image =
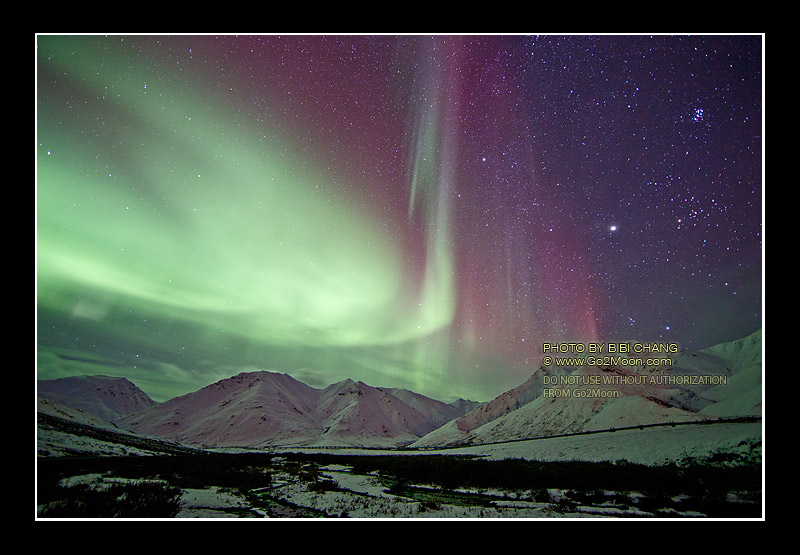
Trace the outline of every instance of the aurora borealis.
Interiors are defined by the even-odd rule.
[[[461,397],[484,401],[526,380],[539,362],[543,342],[670,341],[695,349],[742,337],[762,326],[762,36],[300,36],[49,36],[39,35],[36,53],[36,176],[37,374],[41,380],[79,374],[125,375],[159,402],[245,370],[283,371],[317,388],[349,377],[375,386],[402,387],[446,401]]]

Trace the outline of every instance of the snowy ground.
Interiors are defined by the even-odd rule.
[[[56,457],[80,454],[90,456],[103,456],[152,455],[153,451],[146,450],[116,442],[105,441],[100,439],[77,435],[54,430],[40,430],[37,434],[37,449],[39,456],[50,457]]]
[[[580,460],[589,461],[623,461],[652,465],[694,458],[704,458],[718,452],[735,452],[748,453],[755,448],[760,454],[761,422],[729,424],[668,426],[565,437],[560,437],[450,450],[449,454],[471,454],[494,460],[512,458],[546,461]]]
[[[262,512],[253,508],[244,496],[228,489],[213,486],[206,488],[193,488],[183,490],[180,510],[176,518],[229,518],[238,512],[242,515],[253,516],[267,516]]]
[[[335,468],[323,468],[324,477],[333,481],[342,491],[315,492],[308,489],[307,485],[296,481],[288,481],[269,493],[295,505],[310,508],[333,517],[362,518],[376,519],[387,518],[468,518],[537,517],[556,516],[548,507],[549,503],[522,503],[516,506],[503,502],[502,498],[498,498],[498,504],[493,507],[480,507],[441,503],[427,503],[388,493],[386,487],[374,476],[353,474],[348,467],[339,466]]]
[[[762,423],[727,423],[729,424],[669,426],[515,442],[445,450],[401,451],[362,449],[284,449],[267,458],[268,486],[249,489],[222,487],[216,483],[180,488],[179,510],[171,518],[313,518],[388,519],[578,518],[615,517],[639,518],[704,517],[695,507],[678,499],[645,499],[636,491],[607,491],[602,488],[579,492],[547,487],[536,491],[468,488],[445,489],[426,483],[405,483],[401,488],[384,473],[354,470],[346,457],[335,457],[343,463],[320,462],[304,455],[363,455],[376,456],[470,455],[490,460],[517,459],[548,461],[628,462],[656,466],[671,462],[701,461],[722,453],[738,464],[761,462]],[[125,482],[110,472],[83,472],[62,480],[59,486],[102,488]],[[731,503],[751,507],[760,493],[752,490],[741,495],[734,491],[729,494]],[[91,450],[91,444],[76,445],[73,438],[69,446],[72,453]],[[119,454],[113,446],[99,443],[94,444],[104,454]],[[160,467],[151,471],[154,478],[170,474]],[[48,433],[45,438],[55,440],[54,434]],[[40,436],[39,451],[44,446]],[[234,450],[226,450],[235,458]]]
[[[760,455],[762,435],[762,422],[749,422],[745,423],[729,423],[667,426],[550,438],[437,450],[384,451],[360,449],[336,449],[335,453],[372,455],[383,454],[429,455],[434,454],[478,456],[492,460],[510,459],[514,458],[544,461],[624,461],[648,465],[663,464],[689,459],[700,459],[721,452],[727,452]],[[328,453],[332,450],[306,448],[284,448],[283,452]]]

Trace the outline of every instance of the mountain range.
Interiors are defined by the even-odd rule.
[[[90,418],[110,420],[118,428],[146,436],[174,441],[187,445],[207,447],[256,447],[289,445],[394,447],[410,443],[465,412],[476,404],[463,400],[451,405],[404,389],[374,387],[347,379],[322,389],[314,388],[284,373],[260,371],[242,373],[209,385],[199,390],[159,404],[153,401],[127,379],[102,376],[83,376],[38,382],[39,410],[51,415],[78,419],[66,406],[84,412],[82,422],[92,424]]]
[[[762,381],[761,334],[760,330],[748,337],[695,352],[683,350],[668,356],[672,363],[668,366],[651,366],[631,364],[632,354],[624,364],[608,365],[583,365],[577,368],[541,367],[524,383],[470,412],[453,420],[410,445],[410,447],[439,447],[487,443],[575,433],[668,423],[711,421],[726,418],[761,416],[762,407]],[[590,390],[597,391],[596,396],[580,396]]]
[[[541,366],[522,384],[483,404],[462,400],[449,404],[403,389],[376,387],[347,379],[319,390],[286,374],[265,371],[241,373],[163,403],[156,403],[127,379],[92,376],[37,381],[41,411],[68,413],[61,404],[135,433],[198,447],[261,447],[276,446],[439,447],[485,443],[665,423],[714,421],[724,417],[760,416],[762,408],[762,381],[761,330],[745,338],[696,352],[684,350],[670,354],[671,366],[639,366],[628,360],[614,364],[585,364],[574,367]],[[596,391],[594,397],[580,394],[588,389]]]

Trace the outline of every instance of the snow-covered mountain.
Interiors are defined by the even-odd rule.
[[[460,398],[455,401],[451,402],[450,405],[456,408],[461,414],[465,414],[485,404],[484,402],[474,401]]]
[[[683,350],[665,356],[672,360],[671,366],[648,366],[628,364],[604,365],[585,365],[573,369],[550,367],[541,367],[524,383],[476,409],[447,423],[414,443],[409,447],[435,447],[486,443],[570,433],[613,429],[651,424],[706,421],[726,417],[756,416],[761,414],[761,330],[746,338],[695,352]]]
[[[317,390],[284,374],[257,372],[241,374],[216,382],[197,391],[170,400],[144,411],[122,418],[116,422],[120,427],[145,435],[175,441],[189,445],[222,446],[252,446],[273,442],[277,444],[307,441],[317,435],[317,428],[312,419],[318,394]]]
[[[560,368],[555,366],[538,368],[527,381],[484,404],[461,400],[449,405],[404,389],[374,387],[348,379],[319,390],[284,374],[263,371],[239,374],[159,405],[124,378],[88,376],[38,382],[38,394],[49,402],[40,402],[40,412],[65,412],[56,402],[106,420],[135,433],[200,447],[331,446],[375,447],[437,447],[471,445],[580,432],[616,429],[653,424],[714,421],[720,418],[762,415],[762,371],[761,330],[743,339],[694,352],[683,350],[669,355],[671,366],[646,366],[627,363]],[[581,394],[592,389],[592,397]]]
[[[69,407],[51,399],[47,399],[42,397],[37,397],[37,413],[43,414],[58,418],[66,421],[75,423],[100,429],[108,429],[117,430],[116,426],[107,420],[101,419],[80,409]]]
[[[718,345],[702,351],[702,354],[711,356],[726,362],[726,368],[730,370],[730,378],[725,386],[718,386],[705,391],[703,395],[715,402],[702,410],[704,414],[723,417],[747,414],[762,414],[762,335],[761,330],[755,333],[738,341]]]
[[[410,443],[445,422],[462,414],[458,408],[406,390],[374,387],[348,379],[321,389],[311,387],[285,374],[262,371],[239,374],[210,385],[198,391],[179,397],[116,421],[119,426],[141,434],[175,441],[188,445],[212,447],[249,447],[293,445],[392,447]]]
[[[93,376],[78,376],[49,380],[37,380],[37,396],[89,414],[106,421],[112,421],[118,418],[156,405],[155,401],[126,378],[97,375]]]

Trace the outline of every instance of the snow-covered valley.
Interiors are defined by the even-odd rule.
[[[464,449],[447,453],[340,449],[312,452],[252,453],[217,453],[139,457],[107,457],[92,459],[53,458],[39,464],[39,518],[77,517],[96,518],[328,518],[375,519],[470,518],[576,518],[599,517],[624,518],[758,518],[761,514],[760,465],[753,462],[759,449],[752,444],[737,450],[720,451],[706,459],[683,458],[679,463],[655,465],[621,461],[609,462],[557,460],[551,451],[549,461],[501,458],[501,452],[474,456]],[[118,498],[124,490],[126,500],[140,496],[134,510],[110,502],[104,497]]]
[[[732,517],[757,518],[762,514],[763,446],[761,333],[698,353],[680,352],[672,369],[583,367],[570,371],[542,367],[525,383],[481,405],[461,401],[459,408],[403,390],[375,387],[347,380],[320,390],[311,388],[287,375],[262,372],[240,374],[164,404],[151,403],[133,384],[106,378],[79,381],[103,402],[95,402],[69,383],[69,392],[81,402],[70,405],[52,398],[39,398],[37,409],[37,517],[225,518],[240,517],[305,518],[518,518],[639,517],[643,518]],[[543,397],[547,378],[567,375],[565,391],[581,381],[616,375],[636,384],[610,387],[622,395],[599,401],[567,396]],[[637,384],[650,376],[726,376],[725,385],[646,387]],[[132,404],[126,397],[136,400],[136,411],[110,421],[98,416]],[[120,500],[138,498],[142,501],[130,509]],[[46,384],[45,391],[58,391],[57,384]]]

